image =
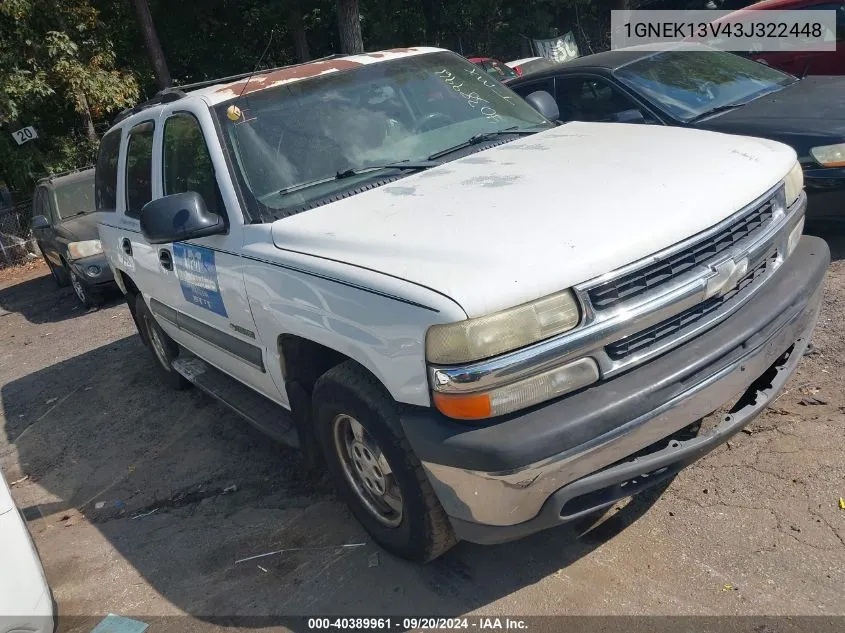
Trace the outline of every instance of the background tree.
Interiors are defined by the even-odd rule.
[[[364,48],[360,23],[359,3],[358,0],[338,0],[337,6],[338,16],[338,24],[340,43],[340,52],[346,54],[355,54],[363,52]]]
[[[134,0],[134,3],[143,40],[151,61],[158,85],[160,90],[170,87],[172,83],[171,77],[166,62],[163,51],[158,38],[148,4],[146,0]]]
[[[0,178],[11,187],[26,190],[38,175],[90,163],[108,114],[137,102],[138,84],[131,74],[117,68],[115,54],[106,25],[100,20],[97,10],[86,0],[4,0],[0,5],[0,143]],[[40,138],[19,147],[9,133],[25,125],[35,126]]]

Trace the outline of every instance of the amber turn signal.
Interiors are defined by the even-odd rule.
[[[435,405],[440,412],[449,417],[457,419],[474,420],[487,418],[491,416],[492,410],[490,398],[489,394],[470,394],[462,395],[433,392],[433,400]]]

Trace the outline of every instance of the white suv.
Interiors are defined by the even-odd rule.
[[[806,199],[794,150],[772,141],[673,128],[574,122],[557,127],[552,96],[536,92],[525,101],[460,56],[439,49],[415,48],[335,58],[169,90],[123,114],[102,140],[95,177],[102,245],[162,377],[177,389],[195,383],[278,439],[300,446],[312,465],[320,454],[356,517],[384,548],[408,558],[428,561],[461,539],[488,544],[513,539],[595,511],[669,477],[740,429],[770,402],[796,367],[815,323],[829,254],[824,241],[801,236]],[[714,428],[698,430],[698,420],[724,407],[729,411]]]

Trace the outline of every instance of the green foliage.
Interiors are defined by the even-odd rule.
[[[105,132],[114,113],[156,93],[156,84],[132,0],[0,0],[0,181],[25,190],[39,174],[89,164],[95,155],[96,137]],[[529,38],[548,38],[573,30],[584,53],[606,47],[610,8],[626,6],[626,0],[360,0],[360,17],[365,50],[374,50],[423,44],[446,47],[468,56],[485,55],[507,60],[530,55]],[[312,58],[339,51],[337,0],[147,0],[170,73],[176,85],[252,70],[273,33],[272,41],[260,68],[295,63],[293,28],[303,28]],[[19,148],[9,133],[24,125],[35,125],[40,138]],[[634,4],[669,2],[694,3],[704,0],[640,0]]]
[[[105,129],[110,114],[136,102],[138,97],[137,81],[132,74],[118,69],[108,29],[88,0],[4,0],[0,5],[0,142],[0,179],[13,188],[26,190],[38,176],[90,163],[97,143],[90,133]],[[40,138],[21,147],[16,144],[9,133],[24,125],[34,125]]]

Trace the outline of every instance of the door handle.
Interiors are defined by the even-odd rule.
[[[132,248],[130,240],[127,238],[123,238],[122,243],[121,242],[122,249],[126,254],[131,256],[132,254]]]
[[[159,261],[161,265],[165,270],[172,271],[173,269],[173,264],[172,257],[170,251],[162,248],[159,252]]]

